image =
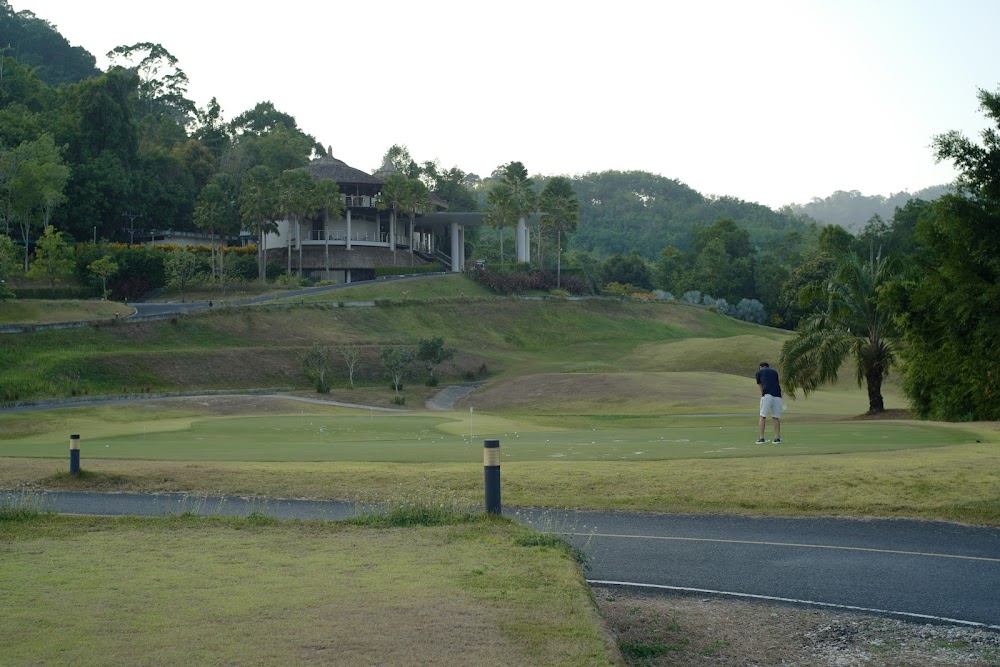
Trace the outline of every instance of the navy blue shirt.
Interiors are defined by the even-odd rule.
[[[759,369],[755,375],[756,381],[762,387],[762,395],[769,394],[776,397],[781,397],[781,391],[779,381],[779,376],[776,370],[768,367],[764,367]]]

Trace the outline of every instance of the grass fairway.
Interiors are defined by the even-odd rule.
[[[948,425],[901,421],[835,420],[794,421],[786,425],[783,445],[755,445],[755,418],[618,415],[520,417],[471,413],[423,413],[392,415],[304,405],[302,414],[289,414],[289,401],[262,403],[254,398],[258,415],[261,405],[284,406],[287,413],[267,416],[220,415],[191,407],[154,410],[123,408],[118,422],[105,418],[114,408],[96,408],[91,422],[85,409],[0,415],[0,488],[54,488],[117,491],[179,491],[289,497],[378,500],[426,496],[429,491],[468,506],[482,503],[482,439],[500,438],[506,505],[684,512],[865,515],[945,519],[992,525],[1000,524],[1000,451],[996,429],[987,425]],[[84,476],[74,480],[66,474],[69,432],[81,433]]]
[[[280,522],[253,516],[246,519],[172,517],[159,520],[0,515],[0,577],[4,614],[0,630],[0,665],[60,665],[155,664],[188,665],[423,664],[456,665],[492,664],[601,665],[614,664],[600,620],[572,553],[511,522],[482,519],[453,525],[411,528],[375,528],[323,522]]]
[[[753,418],[702,418],[696,425],[684,425],[682,419],[638,426],[606,422],[584,431],[571,427],[568,418],[557,431],[535,425],[487,417],[459,419],[456,415],[424,415],[344,414],[170,419],[120,425],[117,434],[85,438],[87,458],[192,461],[305,461],[435,463],[476,461],[481,455],[482,439],[500,439],[504,462],[547,461],[646,461],[691,459],[744,458],[853,453],[946,446],[976,441],[974,435],[959,429],[912,423],[860,421],[795,425],[781,446],[756,446]],[[65,438],[48,432],[0,442],[0,456],[63,458],[66,454]]]

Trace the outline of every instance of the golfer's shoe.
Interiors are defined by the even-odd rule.
[[[781,439],[779,438],[777,438],[773,440],[773,444],[781,444]]]
[[[758,439],[757,441],[756,439],[756,444],[765,444],[768,442],[764,439]]]

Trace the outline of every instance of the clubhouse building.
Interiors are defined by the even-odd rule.
[[[466,264],[465,231],[484,224],[482,212],[449,213],[445,202],[432,196],[432,210],[418,212],[412,220],[391,210],[379,210],[377,203],[384,180],[393,170],[389,164],[373,175],[354,168],[332,157],[321,157],[305,167],[317,179],[332,179],[337,182],[345,206],[342,219],[333,219],[324,214],[297,224],[286,220],[278,221],[277,231],[266,235],[263,242],[268,261],[277,262],[299,275],[314,280],[330,280],[343,283],[374,278],[376,266],[420,266],[432,263],[440,264],[442,271],[461,272]],[[516,257],[518,261],[529,261],[529,238],[528,221],[522,219],[518,225]]]

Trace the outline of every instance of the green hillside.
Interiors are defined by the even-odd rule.
[[[300,357],[314,343],[331,347],[356,346],[363,352],[354,377],[360,388],[349,401],[382,404],[390,394],[378,355],[385,345],[415,345],[422,339],[441,335],[457,355],[438,371],[445,383],[485,379],[486,385],[458,406],[537,414],[666,414],[747,412],[755,391],[751,377],[759,359],[777,359],[786,332],[733,320],[708,309],[671,302],[548,299],[532,300],[465,296],[467,284],[451,281],[455,296],[442,295],[441,281],[414,279],[405,291],[418,297],[403,301],[381,301],[375,306],[340,307],[341,291],[330,292],[330,302],[286,304],[237,309],[219,308],[167,320],[0,336],[0,384],[3,401],[128,393],[293,387],[307,392],[312,386]],[[810,396],[808,411],[813,414],[863,413],[863,394],[844,388]],[[406,382],[421,400],[431,393],[422,386],[422,369],[415,364]],[[346,368],[335,351],[331,369],[334,389],[347,385]],[[434,284],[434,298],[420,299],[424,286]]]

